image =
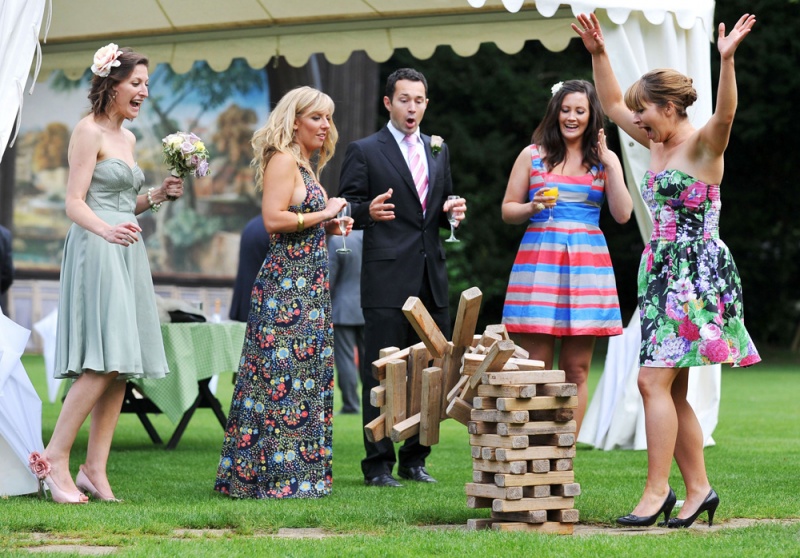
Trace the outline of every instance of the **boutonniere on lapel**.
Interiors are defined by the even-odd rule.
[[[438,155],[442,148],[443,141],[442,137],[436,135],[432,135],[430,143],[431,147],[432,154],[434,157]]]

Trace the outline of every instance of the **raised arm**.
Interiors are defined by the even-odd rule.
[[[725,23],[720,23],[717,43],[721,59],[718,92],[715,110],[708,122],[700,129],[699,134],[700,147],[707,151],[710,156],[717,157],[723,154],[727,146],[738,101],[734,62],[734,54],[739,45],[750,32],[756,21],[755,16],[750,14],[745,14],[739,20],[729,34],[725,36]]]
[[[624,102],[622,91],[611,66],[610,60],[606,52],[604,39],[597,16],[593,13],[588,16],[584,14],[576,16],[580,27],[574,23],[570,25],[580,37],[586,48],[592,56],[594,82],[604,113],[637,142],[649,148],[650,143],[645,132],[636,126],[633,121],[633,115]]]

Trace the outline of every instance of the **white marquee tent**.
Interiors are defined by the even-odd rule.
[[[233,58],[243,57],[254,67],[263,66],[281,54],[291,65],[303,65],[312,53],[323,53],[331,63],[344,63],[354,50],[363,50],[376,61],[386,61],[396,48],[407,47],[416,58],[428,59],[438,45],[449,45],[462,57],[474,54],[482,42],[492,42],[509,55],[518,52],[527,40],[540,40],[549,50],[562,50],[575,36],[569,25],[577,13],[597,12],[603,26],[614,69],[624,89],[649,68],[669,66],[691,75],[700,98],[689,117],[700,125],[711,115],[710,43],[714,32],[714,0],[502,0],[336,0],[307,0],[300,2],[281,0],[141,0],[135,3],[115,3],[102,0],[50,0],[53,20],[48,32],[40,28],[45,15],[45,0],[0,0],[0,158],[13,128],[38,43],[35,35],[43,37],[40,80],[58,68],[74,79],[90,66],[95,49],[111,41],[146,52],[154,64],[167,62],[178,72],[187,71],[196,60],[205,60],[216,70],[226,69]],[[636,447],[631,436],[610,440],[608,434],[618,423],[627,427],[642,419],[631,390],[631,338],[639,328],[632,326],[627,335],[612,341],[603,378],[587,415],[581,439],[600,447]],[[648,152],[623,135],[622,146],[629,186],[634,194],[636,216],[643,238],[649,238],[651,223],[636,187],[647,166]],[[710,384],[698,398],[711,406],[707,413],[699,412],[707,438],[716,424],[719,393],[719,366]]]

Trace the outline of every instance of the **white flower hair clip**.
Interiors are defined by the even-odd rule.
[[[561,89],[563,85],[563,81],[562,81],[555,83],[551,88],[551,95],[554,96]]]
[[[118,59],[122,54],[117,44],[110,43],[101,48],[94,54],[93,63],[90,70],[96,75],[102,77],[107,77],[113,67],[118,67],[122,64]]]

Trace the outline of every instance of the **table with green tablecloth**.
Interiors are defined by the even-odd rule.
[[[217,400],[209,390],[208,383],[214,375],[227,372],[237,372],[239,364],[246,326],[243,322],[205,323],[169,323],[161,326],[165,352],[170,373],[164,378],[155,380],[143,379],[128,381],[151,405],[148,412],[160,412],[179,425],[167,448],[173,449],[196,408],[206,406],[213,408],[224,427],[224,419]],[[135,408],[147,409],[129,392],[126,398],[126,405],[133,403],[134,408],[122,409],[142,415]],[[155,442],[154,431],[142,420]]]

